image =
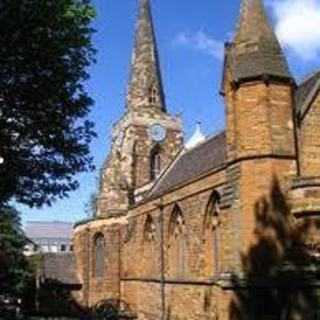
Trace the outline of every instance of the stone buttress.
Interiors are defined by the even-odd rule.
[[[228,174],[229,184],[224,192],[225,207],[233,211],[235,218],[234,223],[235,235],[234,265],[229,267],[242,270],[246,267],[242,257],[247,255],[258,240],[256,231],[258,211],[259,206],[268,202],[269,210],[272,211],[271,197],[274,190],[279,187],[279,192],[287,193],[291,179],[296,173],[296,158],[293,110],[294,105],[293,96],[295,85],[294,80],[290,73],[287,62],[276,36],[268,19],[261,0],[243,0],[240,19],[235,37],[231,43],[226,44],[224,74],[222,89],[226,105]]]

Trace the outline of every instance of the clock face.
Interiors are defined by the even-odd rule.
[[[153,140],[157,142],[159,142],[163,141],[166,137],[166,130],[162,125],[158,124],[155,124],[151,126],[150,131],[150,135]]]

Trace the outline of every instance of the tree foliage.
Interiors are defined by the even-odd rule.
[[[85,208],[85,212],[86,212],[88,218],[95,218],[97,215],[97,209],[98,211],[97,204],[98,198],[97,193],[93,192],[95,193],[91,193],[89,200],[86,204]]]
[[[6,206],[4,207],[0,207],[0,296],[15,298],[21,297],[24,289],[25,282],[29,273],[29,269],[28,264],[23,254],[24,247],[26,243],[26,239],[22,230],[19,215],[17,211],[11,207]]]
[[[64,197],[79,186],[75,174],[93,169],[92,162],[89,152],[89,144],[94,136],[93,123],[87,120],[92,102],[85,89],[84,82],[88,77],[87,68],[94,60],[94,50],[91,39],[93,31],[91,27],[94,11],[88,0],[0,0],[0,27],[1,31],[0,44],[0,157],[5,160],[0,166],[0,204],[12,198],[30,206],[39,206],[52,203],[55,199]]]

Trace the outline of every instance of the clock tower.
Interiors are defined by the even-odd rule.
[[[144,194],[148,192],[157,179],[174,158],[181,148],[183,143],[182,126],[180,118],[172,116],[167,112],[159,64],[158,54],[149,0],[139,0],[139,14],[136,28],[135,43],[132,58],[131,71],[126,102],[126,112],[113,129],[111,151],[101,172],[100,193],[98,199],[98,216],[116,216],[126,213],[130,205],[143,199]]]

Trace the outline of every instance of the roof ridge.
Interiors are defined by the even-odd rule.
[[[153,192],[166,176],[170,171],[170,170],[181,157],[185,154],[187,154],[183,151],[187,150],[185,148],[181,148],[177,153],[173,159],[166,167],[161,174],[154,183],[150,190],[148,191],[148,195],[151,195]]]
[[[320,69],[316,70],[318,71],[314,71],[306,75],[305,78],[304,77],[298,85],[299,86],[300,86],[304,84],[313,78],[318,75],[320,76]]]
[[[222,166],[225,162],[226,158],[225,147],[226,149],[225,130],[217,134],[213,135],[204,142],[189,150],[183,150],[168,169],[166,173],[158,183],[154,187],[145,199],[146,202],[153,198],[183,185],[188,181],[192,181],[192,179],[201,177],[212,170]]]

